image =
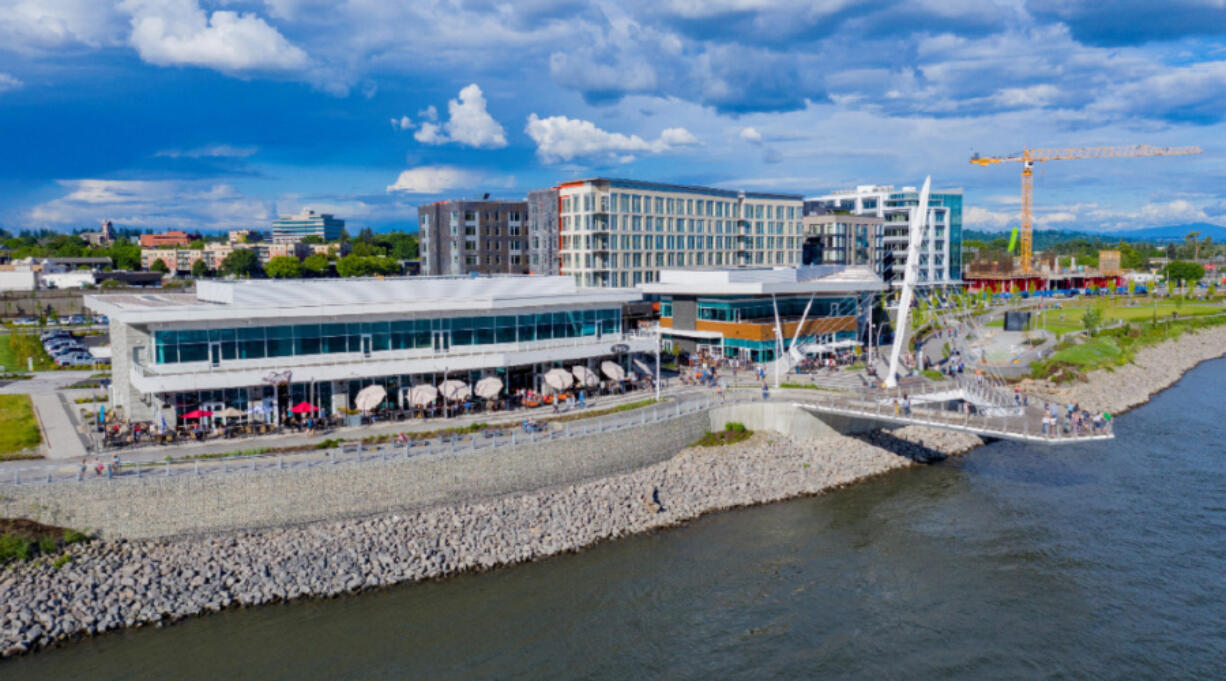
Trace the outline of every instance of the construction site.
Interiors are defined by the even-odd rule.
[[[1021,222],[1014,235],[1020,237],[1019,254],[967,262],[962,276],[969,292],[1014,293],[1061,292],[1113,289],[1124,286],[1126,273],[1122,270],[1119,251],[1109,250],[1100,251],[1097,266],[1078,265],[1073,258],[1064,266],[1055,255],[1037,257],[1033,250],[1033,185],[1035,164],[1061,160],[1109,159],[1186,155],[1202,153],[1201,147],[1156,147],[1148,145],[1039,149],[1025,149],[1019,153],[1003,156],[971,156],[970,163],[984,167],[1004,163],[1021,163]],[[1011,242],[1009,252],[1015,250]]]

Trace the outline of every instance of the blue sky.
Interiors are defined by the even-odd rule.
[[[485,193],[510,198],[575,177],[600,175],[812,194],[863,184],[918,185],[930,173],[938,186],[966,189],[966,226],[1001,230],[1017,223],[1019,169],[1014,164],[981,169],[966,162],[971,153],[1002,154],[1030,147],[1144,144],[1202,146],[1202,156],[1048,163],[1035,178],[1038,225],[1046,228],[1121,229],[1197,221],[1225,223],[1226,5],[1222,0],[1115,1],[1025,0],[630,0],[583,2],[564,0],[0,0],[0,225],[10,229],[94,227],[102,218],[139,228],[266,228],[274,216],[310,206],[377,229],[412,227],[420,202]]]

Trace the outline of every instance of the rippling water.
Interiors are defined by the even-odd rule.
[[[680,528],[602,545],[585,553],[443,582],[405,586],[357,597],[221,613],[166,628],[111,635],[1,664],[0,674],[16,679],[543,679],[1050,678],[1205,679],[1226,677],[1226,360],[1204,364],[1154,401],[1118,420],[1116,441],[1046,449],[1001,442],[937,466],[905,470],[830,495],[709,516]]]

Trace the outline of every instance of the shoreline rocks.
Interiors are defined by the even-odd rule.
[[[912,426],[891,431],[799,442],[778,434],[758,432],[744,444],[720,447],[690,447],[662,463],[594,480],[472,502],[448,504],[407,512],[281,528],[158,541],[100,541],[68,548],[69,561],[57,569],[46,559],[0,571],[0,657],[7,657],[118,629],[168,623],[204,613],[302,598],[322,598],[525,562],[585,548],[602,541],[677,525],[712,512],[817,494],[921,462],[970,451],[984,442],[972,435]],[[1093,375],[1089,382],[1065,387],[1033,381],[1029,390],[1055,399],[1078,402],[1092,409],[1119,412],[1143,402],[1203,361],[1226,354],[1226,328],[1214,327],[1138,353],[1136,364]]]

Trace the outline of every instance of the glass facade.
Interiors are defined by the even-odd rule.
[[[350,323],[310,324],[191,330],[154,330],[154,362],[158,364],[321,355],[341,353],[366,353],[392,350],[435,349],[443,350],[449,347],[548,340],[621,333],[620,308],[532,314]]]
[[[770,299],[757,298],[737,300],[699,298],[697,302],[697,319],[704,320],[733,322],[746,321],[774,321],[775,306]],[[852,298],[819,298],[813,300],[809,313],[810,319],[827,316],[844,316],[857,314],[856,300]],[[797,318],[803,315],[806,307],[809,303],[809,296],[782,298],[777,299],[778,313],[781,319]]]

